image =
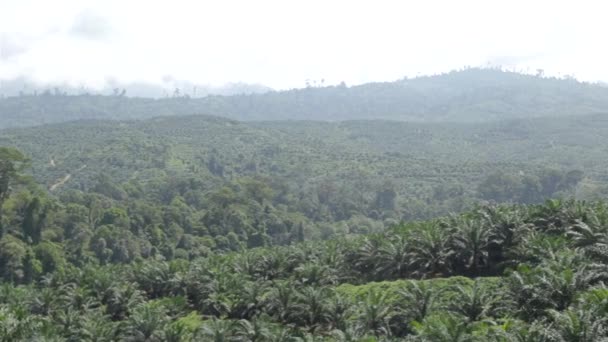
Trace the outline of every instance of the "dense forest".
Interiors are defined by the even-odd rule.
[[[39,93],[24,92],[21,96],[0,99],[0,128],[29,126],[44,123],[54,123],[80,119],[141,119],[159,116],[203,114],[220,116],[238,120],[346,120],[377,119],[436,122],[441,121],[465,122],[552,116],[583,115],[608,112],[608,87],[578,82],[572,78],[555,78],[543,77],[541,72],[535,76],[493,69],[471,68],[434,76],[427,76],[382,83],[372,83],[355,86],[340,85],[324,87],[313,85],[301,89],[229,96],[212,95],[202,98],[191,97],[184,89],[173,92],[170,97],[157,99],[128,97],[119,90],[114,96],[106,96],[87,94],[68,96],[60,88]]]
[[[372,232],[402,221],[430,218],[464,210],[481,201],[496,202],[538,203],[553,197],[599,198],[605,194],[606,164],[601,161],[607,153],[601,142],[608,132],[608,123],[595,116],[559,119],[547,124],[538,119],[476,124],[400,123],[385,121],[311,122],[268,122],[246,123],[208,116],[191,116],[175,118],[159,118],[142,121],[90,121],[6,130],[0,133],[0,144],[18,148],[32,160],[31,175],[55,196],[68,199],[81,192],[103,198],[107,206],[116,206],[128,211],[133,202],[144,203],[157,209],[179,201],[189,210],[188,218],[197,221],[215,207],[219,196],[236,216],[247,230],[257,230],[257,219],[252,218],[261,206],[290,228],[281,228],[288,231],[301,224],[308,237],[329,236],[346,231]],[[252,199],[251,191],[258,191],[263,198]],[[246,234],[239,234],[246,241]]]
[[[608,202],[608,148],[607,89],[596,85],[493,70],[469,69],[458,72],[391,83],[316,88],[227,97],[148,99],[91,95],[69,96],[53,92],[0,99],[0,278],[0,341],[559,341],[608,341]]]
[[[24,173],[29,161],[17,150],[4,148],[0,150],[0,196],[3,206],[0,266],[3,284],[0,288],[0,336],[1,340],[138,341],[491,341],[602,341],[608,337],[607,241],[608,203],[551,200],[539,205],[483,205],[464,213],[430,220],[404,223],[370,234],[348,234],[323,241],[309,242],[296,227],[293,244],[261,247],[262,235],[250,236],[248,247],[238,244],[237,231],[226,234],[224,239],[210,239],[213,229],[201,222],[187,222],[186,206],[178,201],[158,211],[144,203],[132,202],[135,212],[115,207],[103,208],[103,196],[75,192],[63,200],[49,196]],[[248,186],[250,199],[260,203],[259,215],[269,214],[263,203],[268,200],[259,188]],[[220,197],[214,203],[223,209],[212,214],[227,218],[232,215]],[[229,248],[220,253],[211,250],[220,247]]]

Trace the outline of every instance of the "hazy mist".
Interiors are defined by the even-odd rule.
[[[0,81],[21,79],[42,87],[48,84],[68,85],[72,88],[111,91],[116,84],[161,87],[160,96],[174,87],[167,79],[179,80],[189,88],[217,87],[229,83],[261,84],[277,89],[304,87],[308,79],[332,85],[343,81],[350,85],[373,81],[386,81],[423,74],[435,74],[467,66],[496,66],[531,73],[543,68],[547,75],[571,75],[586,81],[608,81],[608,69],[601,66],[608,57],[608,50],[600,44],[608,25],[604,19],[604,3],[589,1],[512,1],[507,3],[490,1],[428,1],[422,2],[372,1],[186,1],[160,2],[138,1],[18,1],[2,0],[0,4]]]

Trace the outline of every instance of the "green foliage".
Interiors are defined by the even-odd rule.
[[[394,82],[372,83],[349,87],[343,85],[324,87],[310,87],[277,92],[229,96],[210,96],[203,98],[178,97],[157,99],[91,95],[66,96],[60,91],[12,97],[0,100],[0,128],[14,127],[79,120],[106,119],[144,119],[158,116],[185,115],[196,113],[207,113],[239,120],[333,120],[390,119],[394,120],[463,122],[518,118],[572,115],[579,114],[604,113],[608,107],[608,91],[602,86],[577,82],[571,79],[545,78],[494,69],[469,68],[439,75],[398,80]],[[528,134],[525,128],[514,125],[513,129],[521,136]]]
[[[604,141],[608,121],[602,115],[476,123],[402,123],[378,121],[322,122],[269,122],[243,123],[205,116],[113,122],[95,121],[0,131],[0,144],[19,147],[32,158],[31,170],[26,156],[12,148],[0,148],[0,340],[267,341],[597,341],[608,338],[607,251],[608,204],[562,199],[575,196],[601,197],[606,167]],[[140,119],[158,105],[170,113],[213,105],[215,114],[237,113],[226,108],[246,109],[238,115],[281,115],[279,109],[296,104],[303,107],[293,115],[323,114],[311,104],[325,94],[408,97],[394,89],[395,83],[347,88],[307,89],[248,97],[162,100],[87,98],[105,116],[109,107],[120,117],[127,111]],[[418,112],[422,121],[435,121],[436,115],[467,121],[491,119],[452,100],[449,106],[441,98],[465,96],[453,86],[484,78],[487,71],[471,71],[396,83],[403,90],[437,93],[436,104]],[[503,86],[529,100],[513,84],[541,82],[553,90],[578,92],[585,87],[591,113],[604,105],[604,90],[573,82],[532,78],[506,73]],[[27,113],[40,98],[25,97],[0,101],[0,115],[5,106]],[[84,99],[49,95],[50,111]],[[354,100],[346,107],[357,118],[367,117],[372,110]],[[552,98],[528,116],[545,115],[547,108],[570,108]],[[476,85],[466,98],[504,96],[495,89],[479,90]],[[412,109],[395,100],[395,115],[402,119]],[[78,109],[49,119],[58,121],[82,115]],[[514,115],[507,109],[488,116],[502,118]],[[27,173],[47,188],[27,181]],[[501,109],[492,100],[485,106]]]
[[[135,238],[128,226],[101,225],[94,231],[111,252],[106,260],[103,253],[89,262],[73,264],[64,243],[45,240],[31,245],[11,233],[0,239],[3,285],[0,289],[0,336],[5,339],[42,339],[184,341],[209,340],[286,341],[304,339],[335,341],[387,340],[422,341],[550,341],[557,340],[598,341],[608,337],[608,290],[604,285],[608,278],[601,253],[590,253],[590,248],[603,245],[598,233],[589,233],[602,222],[607,204],[569,201],[550,201],[543,205],[484,207],[465,213],[431,221],[411,222],[377,234],[343,239],[250,249],[222,254],[213,253],[192,260],[178,259],[168,261],[160,254],[145,256],[140,245],[133,260],[112,260],[114,253],[129,257],[134,250],[120,251],[121,241]],[[476,249],[485,250],[484,244],[463,242],[465,238],[489,243],[493,250],[478,254],[486,266],[471,270],[471,257]],[[563,239],[554,249],[530,248],[524,253],[519,251],[542,239]],[[432,265],[437,255],[441,256],[442,272]],[[110,206],[106,210],[114,218],[123,216]],[[72,206],[69,210],[78,217],[81,208]],[[390,256],[401,255],[396,262],[389,262]],[[103,262],[119,264],[101,266]],[[428,256],[431,263],[421,261]]]

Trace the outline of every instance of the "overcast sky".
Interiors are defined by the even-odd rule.
[[[569,74],[586,81],[608,81],[607,9],[602,1],[557,1],[553,0],[523,1],[428,1],[382,1],[290,0],[144,1],[114,0],[93,1],[73,0],[0,0],[0,80],[26,76],[38,82],[69,82],[74,85],[103,86],[106,80],[160,82],[167,77],[204,84],[219,85],[229,82],[261,83],[279,89],[305,86],[305,79],[325,79],[327,84],[395,80],[403,77],[438,73],[467,66],[500,65],[521,70],[543,68],[548,74]]]

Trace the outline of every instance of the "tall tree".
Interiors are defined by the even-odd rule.
[[[28,159],[19,151],[13,148],[5,147],[0,147],[0,237],[3,233],[2,224],[2,206],[4,202],[8,197],[11,191],[11,187],[15,182],[21,178],[20,172],[28,165]]]

